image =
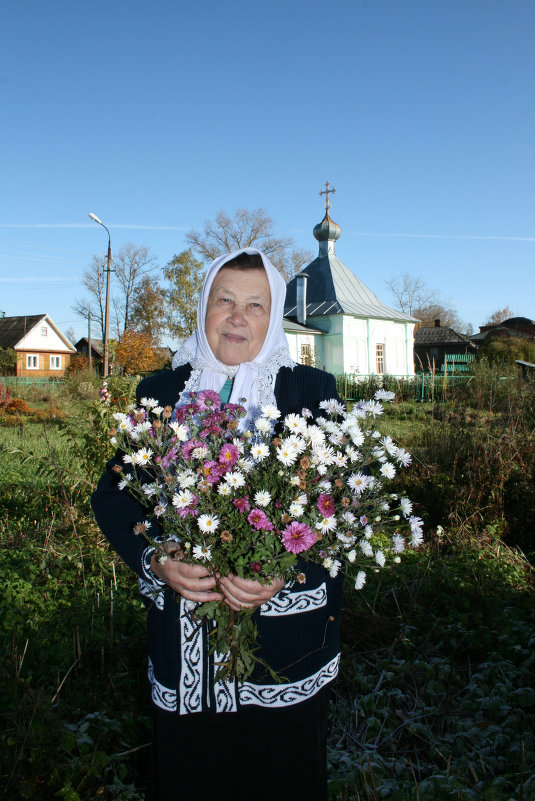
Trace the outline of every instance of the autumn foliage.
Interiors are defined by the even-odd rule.
[[[130,374],[140,373],[146,371],[157,368],[158,364],[158,359],[153,350],[151,344],[151,338],[146,334],[130,330],[127,330],[120,339],[116,349],[114,361],[118,363],[123,369],[125,373]]]

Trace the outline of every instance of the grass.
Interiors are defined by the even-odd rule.
[[[330,795],[339,801],[434,801],[438,799],[487,799],[525,801],[535,796],[535,684],[534,587],[532,566],[517,548],[532,554],[532,521],[535,515],[533,433],[535,417],[533,387],[517,380],[506,393],[490,369],[460,395],[433,404],[410,401],[392,404],[378,424],[413,452],[414,462],[399,486],[417,501],[428,528],[426,547],[416,554],[408,554],[394,572],[384,571],[359,594],[347,589],[343,609],[344,659],[332,702],[329,753]],[[0,684],[0,799],[139,801],[143,796],[151,714],[145,675],[145,620],[135,580],[109,548],[89,514],[88,494],[106,459],[107,418],[74,386],[56,400],[76,429],[70,432],[65,422],[24,423],[22,438],[18,427],[0,427],[0,632],[2,680]],[[31,407],[48,402],[37,397],[26,399]]]

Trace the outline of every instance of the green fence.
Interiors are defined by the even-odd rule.
[[[470,375],[457,375],[434,373],[419,373],[412,377],[393,375],[375,375],[349,374],[336,376],[337,390],[340,397],[346,400],[360,400],[373,398],[375,392],[381,388],[395,393],[397,399],[428,401],[443,399],[454,386],[464,385],[471,379]]]
[[[0,384],[11,387],[24,386],[38,386],[54,384],[60,384],[64,383],[63,378],[47,377],[48,376],[34,377],[8,376],[0,376]]]

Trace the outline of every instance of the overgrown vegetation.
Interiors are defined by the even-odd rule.
[[[533,561],[535,385],[482,362],[469,381],[449,384],[431,400],[406,400],[393,404],[378,424],[413,452],[414,464],[403,480],[428,528],[427,546],[415,555],[407,554],[394,572],[381,572],[360,595],[348,589],[343,610],[344,650],[341,675],[333,698],[329,758],[330,791],[333,799],[421,801],[440,799],[487,799],[527,801],[535,795],[535,653],[533,572],[525,553]],[[10,393],[26,403],[31,413],[0,414],[0,620],[1,654],[0,799],[141,800],[150,738],[150,707],[145,676],[145,623],[135,581],[101,536],[91,516],[88,498],[108,455],[108,410],[99,402],[96,378],[81,372],[63,386],[27,388]],[[108,387],[116,405],[124,405],[132,395],[134,382],[120,378]],[[38,423],[34,413],[53,408],[62,413]]]

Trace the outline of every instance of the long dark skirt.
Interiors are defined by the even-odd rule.
[[[280,709],[261,709],[255,707],[235,713],[178,715],[158,709],[155,713],[153,746],[147,801],[208,801],[214,799],[225,801],[286,801],[325,801],[327,794],[326,750],[329,692],[328,686],[306,702]]]

